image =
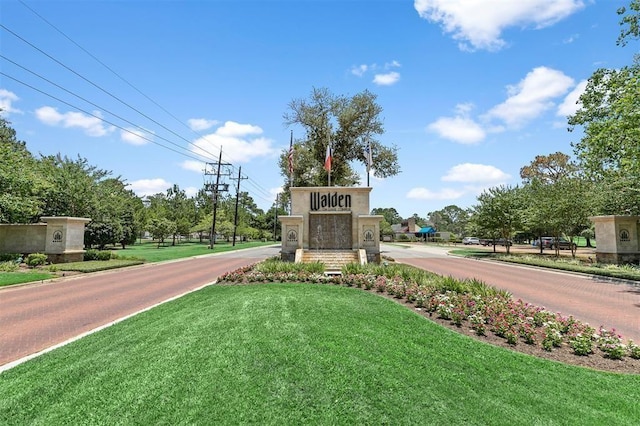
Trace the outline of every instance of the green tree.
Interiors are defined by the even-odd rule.
[[[154,239],[158,241],[158,248],[162,244],[164,244],[164,242],[167,237],[175,234],[177,228],[175,223],[165,218],[158,218],[154,217],[149,220],[147,231],[148,230],[152,237]]]
[[[473,214],[472,219],[478,227],[484,231],[489,237],[494,238],[498,236],[506,240],[510,240],[513,235],[522,225],[522,210],[521,187],[503,186],[486,189],[478,198],[478,204],[473,207]],[[506,252],[510,253],[510,246],[506,243]]]
[[[640,100],[640,57],[636,54],[631,65],[616,69],[597,69],[589,79],[586,89],[579,99],[580,107],[568,120],[570,132],[580,125],[584,131],[581,140],[573,144],[574,150],[581,165],[603,194],[600,200],[605,210],[602,214],[640,214],[640,188],[637,183],[640,179]],[[638,24],[640,15],[640,1],[633,0],[628,8],[619,8],[618,13],[622,16],[620,24],[623,28],[617,43],[623,46],[631,39],[637,39],[639,34]]]
[[[385,221],[389,224],[389,226],[396,224],[400,224],[403,220],[403,219],[400,215],[395,208],[391,207],[392,208],[375,208],[371,210],[371,215],[379,215],[383,216]]]
[[[0,223],[30,223],[35,221],[41,214],[42,205],[40,195],[47,187],[46,181],[37,169],[37,161],[27,149],[24,142],[17,140],[15,131],[4,118],[0,115]]]
[[[618,15],[622,16],[620,23],[622,27],[621,32],[617,40],[617,45],[622,46],[626,46],[629,38],[636,39],[640,38],[640,0],[632,0],[628,8],[622,7],[617,10]]]
[[[393,237],[394,233],[390,223],[385,219],[383,218],[380,223],[380,237],[382,240],[385,236],[392,237]]]
[[[537,178],[542,184],[551,184],[563,178],[572,174],[577,170],[577,166],[571,163],[570,156],[561,152],[557,152],[549,155],[539,155],[527,166],[520,168],[520,175],[524,183],[528,183]]]
[[[167,210],[167,218],[176,224],[176,230],[172,238],[172,245],[175,245],[177,236],[188,235],[192,226],[196,223],[196,207],[195,200],[187,196],[185,191],[180,189],[178,185],[175,184],[168,189],[166,194]]]
[[[464,235],[467,228],[470,216],[470,212],[455,205],[449,205],[440,210],[428,213],[427,216],[429,222],[439,231],[449,231],[456,235]]]
[[[571,239],[590,226],[588,218],[593,212],[593,185],[581,172],[579,166],[572,162],[569,155],[559,152],[546,156],[542,155],[536,156],[530,165],[522,168],[520,173],[524,183],[521,193],[524,200],[523,222],[524,230],[538,237],[547,235],[559,238],[566,235]],[[559,255],[557,247],[555,255]],[[540,245],[541,253],[544,248]]]
[[[120,222],[92,221],[85,226],[84,244],[87,248],[91,248],[95,245],[100,250],[104,250],[106,246],[122,240],[123,238],[123,231]]]
[[[134,243],[137,236],[142,229],[140,224],[136,222],[136,212],[142,208],[142,200],[132,191],[127,188],[127,184],[119,177],[117,178],[108,178],[97,182],[95,189],[97,193],[97,204],[95,209],[91,216],[93,223],[103,223],[107,225],[112,229],[118,231],[112,233],[113,239],[110,244],[119,244],[124,248],[128,245]],[[90,246],[91,242],[85,239],[85,244]]]
[[[91,218],[99,209],[100,201],[97,188],[100,181],[109,176],[109,172],[90,165],[87,160],[78,156],[76,160],[58,154],[44,157],[40,161],[40,170],[47,179],[50,185],[43,195],[44,204],[42,214],[49,216],[70,216]]]
[[[376,95],[366,90],[351,97],[333,95],[327,88],[314,88],[309,99],[294,99],[289,104],[289,110],[283,117],[286,125],[298,125],[303,127],[305,131],[304,137],[294,142],[294,168],[291,182],[287,182],[286,186],[326,186],[328,181],[327,171],[323,168],[327,147],[331,143],[333,154],[331,173],[331,184],[339,186],[352,186],[359,183],[359,173],[353,168],[352,163],[360,163],[366,165],[366,148],[371,145],[374,176],[382,178],[397,175],[400,171],[397,156],[397,148],[384,146],[375,136],[385,133],[379,116],[383,110],[376,102]],[[289,177],[288,149],[281,153],[279,164],[282,176]]]

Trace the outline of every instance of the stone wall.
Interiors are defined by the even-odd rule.
[[[84,231],[85,225],[91,219],[72,217],[45,217],[41,218],[42,223],[32,224],[6,225],[0,225],[0,253],[17,253],[25,255],[32,253],[42,253],[47,254],[50,263],[60,263],[78,261],[82,261],[84,256]]]
[[[44,223],[36,224],[6,224],[0,225],[0,253],[18,253],[22,254],[33,253],[44,253],[45,249],[45,241],[47,233],[47,225]]]

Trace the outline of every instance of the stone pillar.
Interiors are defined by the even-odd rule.
[[[640,234],[639,230],[640,216],[622,216],[610,215],[608,216],[597,216],[588,218],[595,224],[596,246],[596,256],[597,262],[615,264],[631,263],[638,264],[640,261]]]
[[[295,259],[296,249],[303,249],[304,232],[303,215],[294,215],[290,216],[279,216],[282,226],[282,238],[281,259],[287,261],[293,262]]]
[[[380,263],[380,223],[383,217],[380,215],[359,215],[357,218],[358,240],[358,246],[366,251],[367,255],[367,262]]]
[[[84,235],[85,225],[92,219],[73,217],[42,217],[41,220],[47,224],[44,252],[48,255],[49,261],[53,263],[60,263],[82,261],[84,256]]]

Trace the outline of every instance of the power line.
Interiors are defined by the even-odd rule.
[[[161,144],[144,136],[142,136],[132,131],[92,113],[70,103],[43,91],[33,86],[7,74],[0,70],[0,74],[29,88],[77,110],[106,123],[129,133],[135,136],[146,140],[152,143],[184,156],[200,161],[202,160],[194,156],[191,156]]]
[[[5,26],[0,23],[0,27],[31,47],[88,83],[119,102],[172,134],[185,141],[199,151],[209,154],[213,159],[213,154],[201,147],[193,145],[190,141],[126,102],[80,74]],[[143,93],[132,84],[100,60],[97,57],[81,46],[22,1],[20,3],[81,50],[155,105],[174,119],[189,129],[194,133],[206,140],[208,139],[199,133],[192,129],[148,96]],[[6,76],[35,90],[74,108],[76,108],[90,115],[136,136],[149,141],[157,145],[199,161],[200,159],[192,156],[186,155],[147,138],[136,134],[115,124],[94,115],[56,97],[46,93],[12,77]],[[56,84],[51,81],[3,56],[4,59],[37,76],[65,91],[99,108],[100,107],[88,100]],[[247,178],[252,185],[260,192],[265,195],[262,199],[266,201],[271,194],[251,178]],[[146,132],[144,128],[129,121],[112,112],[105,110],[110,114]],[[173,145],[185,150],[187,149],[165,138],[158,136],[162,139]]]
[[[32,71],[10,59],[1,54],[0,53],[0,58],[4,59],[9,62],[47,82],[69,94],[79,99],[84,101],[93,106],[100,109],[109,114],[137,128],[146,133],[146,129],[113,112],[71,91],[44,77],[39,74]],[[171,141],[170,140],[158,135],[157,137],[181,149],[187,150],[186,148]],[[39,90],[42,93],[53,98],[53,96]],[[19,81],[17,79],[10,77],[15,81]],[[31,85],[30,88],[34,88]]]
[[[67,70],[99,90],[137,113],[157,125],[179,138],[185,141],[190,145],[195,146],[187,139],[175,132],[126,102],[77,72],[49,54],[36,46],[2,24],[0,24],[0,27],[34,49],[41,53]],[[206,152],[214,158],[212,153],[207,152],[206,150],[202,149],[205,153]],[[200,149],[202,148],[196,147],[196,148]]]

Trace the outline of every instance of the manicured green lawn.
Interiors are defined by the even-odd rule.
[[[43,355],[0,374],[0,424],[274,424],[434,424],[523,425],[546,424],[633,425],[640,417],[640,375],[617,375],[560,364],[490,346],[437,325],[397,303],[371,293],[351,288],[313,284],[263,284],[236,286],[212,286],[153,309],[100,332]]]
[[[30,282],[37,281],[46,280],[54,277],[54,274],[47,272],[34,271],[30,272],[0,272],[0,287],[5,286]]]
[[[156,262],[222,252],[247,248],[276,244],[274,241],[266,242],[257,241],[238,243],[234,246],[231,243],[221,242],[214,244],[214,248],[210,249],[208,243],[190,242],[181,242],[172,247],[170,239],[163,245],[158,246],[157,242],[146,241],[130,246],[125,249],[113,249],[112,251],[120,256],[143,259],[148,262]]]

